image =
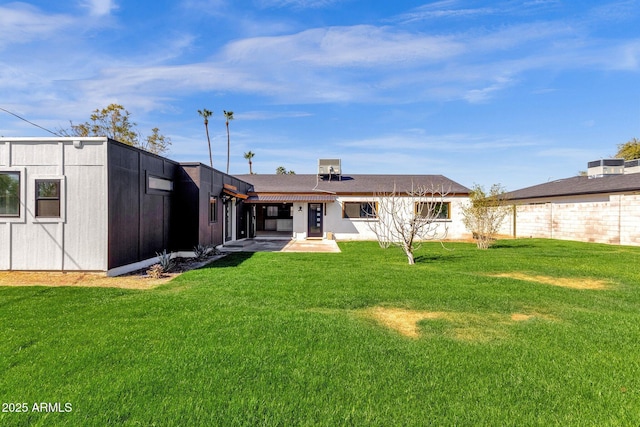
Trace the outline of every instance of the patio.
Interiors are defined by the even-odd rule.
[[[272,239],[244,239],[228,243],[218,248],[222,252],[305,252],[328,253],[339,253],[340,250],[335,240],[318,239],[296,240]]]

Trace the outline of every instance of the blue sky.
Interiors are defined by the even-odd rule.
[[[422,1],[352,0],[135,0],[85,0],[56,1],[0,2],[0,106],[53,131],[88,119],[91,111],[115,102],[126,106],[143,135],[156,126],[174,141],[168,157],[181,161],[209,161],[203,122],[196,110],[206,108],[215,112],[210,122],[215,168],[226,169],[226,132],[222,110],[233,110],[236,118],[231,124],[231,173],[248,173],[244,152],[255,151],[254,172],[272,174],[279,165],[300,173],[315,173],[318,158],[341,158],[344,173],[414,174],[443,174],[464,185],[501,183],[510,190],[578,174],[588,161],[615,155],[617,145],[640,135],[640,0],[601,1],[509,0],[488,2],[465,0]],[[45,132],[0,110],[0,136],[50,136]]]

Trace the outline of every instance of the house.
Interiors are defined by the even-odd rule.
[[[441,175],[342,175],[339,160],[329,159],[327,164],[319,163],[318,175],[228,175],[200,163],[180,163],[104,137],[66,138],[0,138],[0,270],[96,271],[116,275],[151,265],[157,261],[157,253],[166,250],[180,256],[191,256],[196,245],[218,246],[256,237],[296,239],[323,238],[346,240],[372,240],[376,238],[369,226],[375,219],[375,203],[380,201],[380,194],[397,190],[401,195],[419,186],[434,187],[445,193],[439,204],[438,227],[448,232],[447,238],[464,238],[467,233],[461,219],[461,204],[468,200],[469,189]],[[405,206],[410,213],[420,206]]]
[[[387,175],[343,174],[339,159],[320,159],[317,174],[299,175],[237,175],[239,179],[251,184],[245,204],[251,207],[256,236],[279,236],[296,239],[319,238],[333,238],[339,240],[375,240],[376,236],[369,225],[376,220],[374,206],[381,196],[395,191],[405,197],[408,192],[419,187],[434,188],[443,193],[440,224],[443,232],[446,227],[448,239],[463,239],[470,235],[462,223],[461,206],[467,202],[470,189],[441,175]],[[331,174],[323,170],[323,162],[329,164],[333,161],[334,165]],[[416,206],[405,207],[413,211]]]
[[[194,163],[182,164],[106,138],[0,138],[0,270],[55,270],[100,271],[115,275],[155,263],[157,251],[191,252],[195,245],[216,245],[245,236],[246,225],[240,220],[242,210],[240,201],[246,197],[247,183],[201,164]]]
[[[557,180],[525,188],[507,193],[507,198],[513,206],[512,214],[509,220],[504,226],[502,232],[517,237],[534,237],[627,245],[640,245],[640,175],[637,160],[626,162],[622,159],[603,159],[590,162],[587,175]]]

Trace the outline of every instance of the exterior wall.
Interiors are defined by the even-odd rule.
[[[223,179],[221,173],[198,163],[199,164],[182,164],[178,180],[180,199],[179,215],[180,219],[177,225],[179,232],[179,247],[184,250],[192,250],[195,245],[220,245],[223,241],[223,233],[224,215],[222,203],[219,198],[217,206],[217,222],[209,222],[209,201],[211,196],[219,197],[223,187]]]
[[[218,246],[224,243],[224,232],[225,228],[224,205],[221,196],[224,184],[234,185],[240,193],[247,194],[250,185],[245,182],[199,163],[182,163],[177,176],[177,220],[175,225],[177,244],[180,250],[192,250],[197,244]],[[249,235],[249,226],[247,219],[250,215],[242,202],[234,198],[231,202],[233,211],[231,228],[232,240],[243,238]],[[218,197],[217,210],[217,221],[209,222],[209,209],[210,197]]]
[[[58,140],[50,138],[1,138],[0,143],[0,170],[18,170],[21,176],[20,218],[0,217],[0,263],[0,270],[69,270],[104,271],[107,267],[107,151],[105,138],[62,138]],[[60,218],[36,218],[35,213],[35,179],[60,179]]]
[[[156,258],[156,253],[165,250],[170,251],[177,249],[172,231],[174,194],[176,189],[175,180],[179,166],[177,163],[156,155],[110,140],[108,146],[108,188],[109,234],[108,269],[112,269],[125,265]],[[171,192],[149,188],[149,175],[174,182],[174,188]]]
[[[640,195],[635,194],[633,195],[628,195],[620,196],[620,245],[629,245],[640,246]]]
[[[571,240],[611,244],[634,245],[640,246],[640,195],[631,194],[629,195],[614,195],[548,200],[544,203],[526,204],[516,205],[515,225],[513,215],[507,220],[501,232],[518,237],[550,238],[564,240]]]
[[[355,219],[343,218],[343,203],[348,202],[364,202],[375,201],[376,198],[369,196],[339,196],[334,203],[325,203],[326,214],[324,218],[323,228],[325,235],[331,232],[336,240],[376,240],[376,236],[369,226],[370,219]],[[469,198],[445,198],[444,202],[450,202],[450,219],[441,221],[437,233],[442,235],[444,239],[454,240],[467,238],[470,234],[465,228],[462,219],[461,207]],[[308,203],[294,203],[294,238],[303,239],[307,237],[308,215]],[[406,208],[412,210],[408,202]],[[299,207],[303,208],[301,213]],[[446,228],[446,236],[444,233]]]
[[[232,201],[233,205],[232,225],[233,229],[232,238],[234,240],[250,237],[250,231],[253,226],[250,211],[251,207],[242,200],[235,197]],[[239,179],[229,175],[223,174],[223,178],[224,184],[229,184],[238,189],[238,192],[246,195],[248,193],[251,186],[247,183]]]

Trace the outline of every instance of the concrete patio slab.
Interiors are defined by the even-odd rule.
[[[340,249],[334,240],[286,240],[276,239],[272,240],[264,239],[245,239],[231,242],[230,242],[218,248],[221,252],[293,252],[339,253]]]

